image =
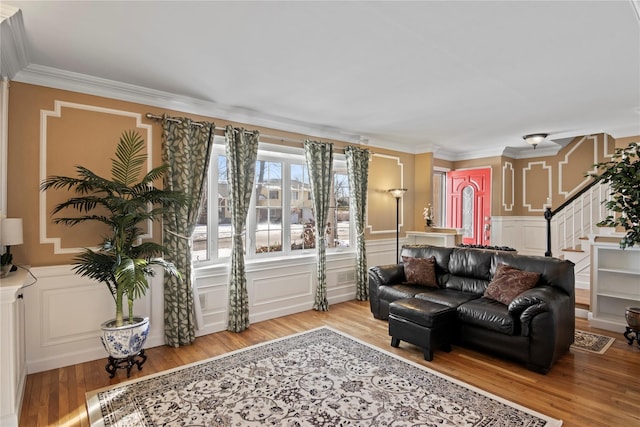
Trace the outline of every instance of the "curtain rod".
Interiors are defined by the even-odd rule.
[[[260,137],[277,140],[284,142],[289,142],[299,144],[304,144],[304,140],[279,136],[274,136],[260,133]],[[161,116],[155,115],[151,113],[147,113],[146,116],[147,118],[155,120],[161,120],[164,118]],[[167,120],[174,122],[181,123],[181,119],[167,117]],[[204,123],[193,121],[191,125],[202,127]],[[216,126],[214,130],[223,131],[227,130],[226,128]],[[336,149],[345,152],[343,151],[346,146],[341,148]],[[370,150],[370,156],[374,153]],[[246,130],[245,130],[245,132],[251,132]]]
[[[285,142],[290,142],[294,143],[303,144],[303,140],[291,138],[280,136],[276,136],[265,134],[260,133],[260,136],[266,138],[273,139]],[[154,120],[162,120],[162,117],[147,112],[146,117]],[[171,118],[167,118],[168,121],[176,122],[181,124],[181,119]],[[204,123],[193,121],[191,125],[202,127]],[[225,131],[227,129],[224,127],[220,127],[216,126],[215,130],[221,131]],[[244,130],[249,134],[251,131]]]

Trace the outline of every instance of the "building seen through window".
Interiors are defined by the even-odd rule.
[[[310,179],[303,153],[297,155],[280,153],[273,151],[259,150],[255,173],[255,181],[248,215],[243,231],[246,258],[295,254],[316,248],[315,219]],[[195,262],[213,263],[229,257],[231,252],[232,225],[227,174],[226,156],[220,146],[216,146],[213,152],[206,186],[197,225],[192,238],[192,255]],[[352,239],[349,184],[345,160],[335,155],[329,214],[326,226],[326,248],[348,248]]]

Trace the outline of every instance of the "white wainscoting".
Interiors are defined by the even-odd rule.
[[[38,280],[35,284],[24,289],[26,350],[28,374],[106,357],[106,353],[100,341],[100,324],[106,320],[114,318],[115,313],[113,301],[106,286],[74,274],[69,265],[46,267],[35,267],[30,270]],[[161,273],[151,278],[150,290],[144,298],[136,301],[135,310],[136,314],[150,317],[151,326],[146,347],[153,347],[164,343],[163,318],[163,279]]]
[[[26,352],[28,374],[107,357],[99,339],[101,323],[114,316],[113,303],[106,287],[74,274],[69,265],[31,268],[39,282],[24,289]],[[259,260],[247,263],[247,281],[250,309],[250,322],[253,323],[311,309],[315,295],[316,271],[315,254],[301,257]],[[228,283],[228,265],[196,269],[196,292],[201,315],[197,336],[225,330],[227,325]],[[515,247],[521,254],[543,255],[545,251],[546,224],[543,218],[529,217],[493,217],[493,244]],[[327,254],[327,297],[330,305],[355,299],[355,254],[346,252]],[[151,328],[146,348],[164,345],[164,318],[163,279],[160,271],[151,280],[151,289],[144,298],[136,301],[136,314],[150,317]],[[394,264],[396,239],[367,241],[368,266]],[[406,242],[401,238],[400,245]]]
[[[538,255],[543,256],[546,251],[546,221],[542,215],[538,216],[496,216],[492,217],[492,232],[491,245],[508,246],[517,250],[519,254],[528,255]]]
[[[100,323],[114,317],[114,306],[106,287],[74,274],[69,265],[31,268],[38,282],[24,290],[27,373],[32,373],[103,358],[107,356],[100,342]],[[312,252],[309,256],[248,262],[246,268],[251,323],[312,309],[315,294],[316,272],[315,256]],[[200,336],[227,329],[228,265],[195,269],[197,298],[200,304],[201,322],[196,334]],[[355,254],[346,252],[327,254],[327,297],[330,305],[355,299]],[[136,301],[135,313],[150,317],[151,328],[145,348],[164,345],[164,317],[163,278],[160,272],[151,279],[150,290],[144,298]],[[395,239],[367,242],[368,266],[393,263],[395,255]]]

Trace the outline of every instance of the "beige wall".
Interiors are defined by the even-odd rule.
[[[584,176],[589,171],[593,170],[593,164],[604,160],[613,153],[615,141],[611,136],[604,134],[598,134],[575,138],[554,156],[513,160],[515,167],[515,208],[513,215],[542,215],[546,205],[550,205],[552,211],[556,209],[592,181]]]
[[[420,230],[420,227],[425,225],[425,221],[423,213],[425,208],[433,201],[433,175],[434,161],[432,153],[425,153],[415,155],[414,194],[415,202],[413,212],[413,220],[416,227],[415,230]]]
[[[24,244],[11,248],[16,263],[37,266],[68,264],[75,253],[54,253],[54,243],[41,243],[40,233],[47,239],[59,239],[60,249],[97,245],[103,232],[94,226],[69,227],[53,224],[49,215],[54,204],[68,198],[69,194],[64,191],[47,191],[45,208],[41,212],[39,187],[42,173],[47,177],[53,174],[75,176],[75,165],[83,165],[98,173],[110,176],[110,161],[122,131],[136,128],[146,141],[150,141],[152,166],[158,166],[161,161],[161,127],[159,122],[145,118],[146,113],[184,117],[215,122],[216,126],[236,125],[259,130],[264,134],[301,140],[318,138],[221,120],[117,100],[15,82],[11,82],[9,92],[9,119],[7,189],[7,216],[24,218]],[[402,201],[404,216],[402,232],[413,229],[413,205],[414,155],[375,148],[371,150],[368,221],[366,232],[367,239],[395,238],[395,200],[386,190],[402,185],[410,190]],[[344,141],[321,140],[335,143],[337,153],[346,145]],[[261,138],[266,142],[288,145],[296,143]],[[153,231],[154,240],[159,240],[160,226],[156,224]],[[41,156],[44,163],[41,173]],[[40,221],[45,224],[41,230]]]
[[[414,180],[415,160],[412,154],[396,152],[376,147],[372,149],[373,153],[369,167],[368,190],[367,229],[368,239],[392,238],[396,236],[396,200],[387,190],[395,188],[404,188],[408,190],[400,200],[400,232],[402,236],[407,231],[414,230],[413,208],[415,187]]]
[[[554,156],[545,156],[522,159],[514,159],[507,157],[492,157],[452,162],[434,159],[432,164],[453,170],[488,167],[492,168],[492,216],[542,216],[547,204],[554,210],[591,182],[584,175],[593,169],[593,164],[607,160],[616,147],[626,147],[630,142],[640,141],[640,136],[615,139],[605,133],[575,138]]]
[[[21,83],[11,82],[9,97],[9,115],[7,216],[24,218],[24,244],[11,248],[17,263],[38,266],[69,263],[74,254],[55,254],[53,243],[41,243],[40,234],[47,238],[58,238],[62,248],[96,245],[101,230],[89,227],[74,229],[54,225],[48,216],[53,204],[68,197],[64,192],[46,192],[47,205],[41,214],[39,185],[41,177],[40,158],[44,161],[46,176],[54,174],[74,175],[74,165],[81,164],[100,173],[109,174],[110,159],[123,130],[138,129],[143,136],[151,141],[152,166],[160,164],[161,142],[161,127],[159,123],[145,118],[146,113],[175,116],[186,116],[196,120],[211,120],[221,127],[229,124],[260,130],[263,134],[302,140],[313,137],[189,114],[133,103]],[[394,238],[396,229],[395,200],[387,190],[403,186],[409,190],[401,200],[401,237],[407,231],[423,229],[422,211],[432,200],[432,172],[434,166],[456,169],[490,167],[492,171],[492,216],[541,215],[550,193],[554,209],[584,185],[583,174],[615,147],[623,147],[634,141],[640,141],[640,137],[621,138],[616,141],[603,134],[592,137],[577,138],[555,156],[526,159],[511,159],[507,157],[493,157],[453,162],[435,158],[432,153],[412,154],[371,147],[366,236],[368,240]],[[301,146],[294,143],[262,138],[265,142]],[[348,143],[332,140],[338,152]],[[160,233],[160,227],[156,224],[153,234],[156,241]],[[41,143],[46,143],[46,150],[41,150]],[[41,220],[46,226],[41,229]],[[56,106],[57,101],[65,104]]]

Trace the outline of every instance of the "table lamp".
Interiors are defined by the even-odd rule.
[[[10,247],[13,246],[23,244],[23,222],[22,218],[5,218],[1,220],[0,240],[2,245],[6,246],[6,251],[2,256],[2,260],[3,272],[6,265],[11,265],[10,271],[14,271],[18,269],[12,263],[12,256],[10,252]]]

